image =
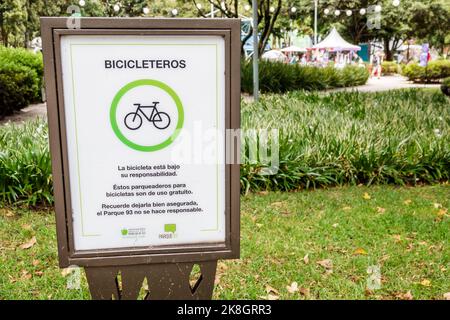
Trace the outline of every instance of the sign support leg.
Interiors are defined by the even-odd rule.
[[[144,298],[146,300],[163,300],[167,299],[178,300],[184,299],[189,300],[208,300],[212,298],[217,264],[217,259],[213,261],[178,263],[135,265],[129,266],[95,267],[85,267],[85,271],[92,299],[97,300],[135,300],[139,297],[145,279],[147,279],[148,289]],[[195,265],[199,265],[200,271],[196,279],[190,281],[190,275]]]

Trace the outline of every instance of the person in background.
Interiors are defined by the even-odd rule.
[[[374,77],[376,73],[377,78],[379,79],[381,78],[382,66],[383,55],[382,54],[380,51],[378,51],[372,56],[371,60],[372,64],[372,72],[371,77]]]
[[[301,57],[299,63],[302,65],[306,65],[307,61],[306,56],[306,54],[305,54],[301,55]]]
[[[292,56],[290,60],[290,64],[297,64],[298,62],[298,58],[297,54],[292,54]]]

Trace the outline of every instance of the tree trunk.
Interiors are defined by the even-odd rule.
[[[389,38],[384,38],[384,43],[385,59],[387,61],[392,61],[392,51],[389,47]]]
[[[265,14],[265,24],[263,32],[261,36],[262,41],[260,41],[260,45],[259,49],[260,53],[260,57],[262,55],[266,46],[273,29],[276,20],[281,10],[282,2],[281,0],[278,0],[276,9],[272,16],[271,17],[270,10],[270,2],[268,1],[264,12]]]

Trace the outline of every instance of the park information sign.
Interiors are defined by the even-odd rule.
[[[239,257],[239,165],[226,162],[229,151],[225,131],[239,128],[239,76],[240,25],[238,20],[216,19],[81,19],[76,28],[64,18],[42,18],[42,25],[50,137],[54,181],[60,265],[99,266],[211,260]]]

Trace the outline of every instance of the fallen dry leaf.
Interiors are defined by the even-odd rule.
[[[423,279],[420,283],[422,286],[429,287],[431,286],[431,281],[427,279]]]
[[[0,214],[3,215],[5,215],[7,217],[12,217],[14,216],[14,212],[9,209],[5,208],[1,208],[0,210]]]
[[[74,271],[74,268],[69,268],[71,267],[62,269],[61,274],[64,277],[68,276],[70,274]]]
[[[269,285],[266,285],[266,293],[270,294],[271,293],[279,295],[277,294],[279,294],[278,290],[274,288]]]
[[[299,289],[299,293],[304,296],[308,297],[310,294],[310,289],[308,288],[303,288],[303,287]]]
[[[366,288],[365,288],[364,292],[365,296],[372,296],[374,293],[374,291],[370,289]]]
[[[21,279],[23,279],[28,280],[32,278],[32,275],[30,273],[29,274],[27,270],[22,270],[21,275]]]
[[[299,291],[298,284],[297,282],[292,282],[290,286],[286,286],[287,291],[292,294]]]
[[[377,212],[381,214],[385,213],[386,209],[381,207],[377,207]]]
[[[407,291],[406,293],[399,293],[395,295],[396,297],[397,298],[403,300],[413,300],[413,295],[412,297],[411,291]]]
[[[35,275],[40,276],[44,275],[43,274],[43,271],[37,271],[36,270]]]
[[[403,204],[408,205],[412,203],[412,200],[408,199],[403,202],[405,203]]]
[[[267,299],[268,300],[279,300],[279,296],[277,295],[272,294],[268,294]]]
[[[401,235],[393,235],[392,237],[394,238],[395,242],[400,242],[401,240]]]
[[[317,261],[317,265],[318,264],[328,270],[331,270],[333,268],[333,264],[331,259],[323,259],[325,260]]]
[[[279,207],[277,208],[282,207],[286,204],[284,201],[283,201],[279,201],[281,202],[274,202],[269,205],[273,207]]]
[[[34,261],[33,259],[32,265],[35,266],[39,265],[40,261],[36,259]]]
[[[306,254],[303,258],[303,262],[306,264],[309,264],[309,254]]]
[[[442,217],[446,215],[447,213],[447,209],[440,209],[437,214],[439,217]]]
[[[366,200],[370,200],[371,198],[371,197],[366,191],[363,196],[364,199]]]
[[[338,223],[334,223],[332,226],[334,228],[336,228],[340,225]]]
[[[28,249],[35,245],[37,241],[35,236],[33,236],[30,240],[25,243],[23,243],[23,244],[19,246],[19,248],[25,250],[23,249]]]
[[[265,300],[279,300],[279,296],[271,294],[266,295],[268,296],[259,296],[260,299]]]
[[[29,224],[23,224],[21,227],[25,230],[31,230],[32,228],[33,227]]]
[[[450,300],[450,292],[446,292],[448,293],[443,294],[444,299],[446,300]]]
[[[439,203],[435,203],[433,204],[434,208],[436,208],[437,209],[442,207],[443,206]]]
[[[11,284],[16,283],[14,282],[18,282],[16,281],[18,280],[10,275],[8,275],[9,281]]]
[[[367,255],[367,252],[362,248],[358,248],[352,253],[355,255]]]

